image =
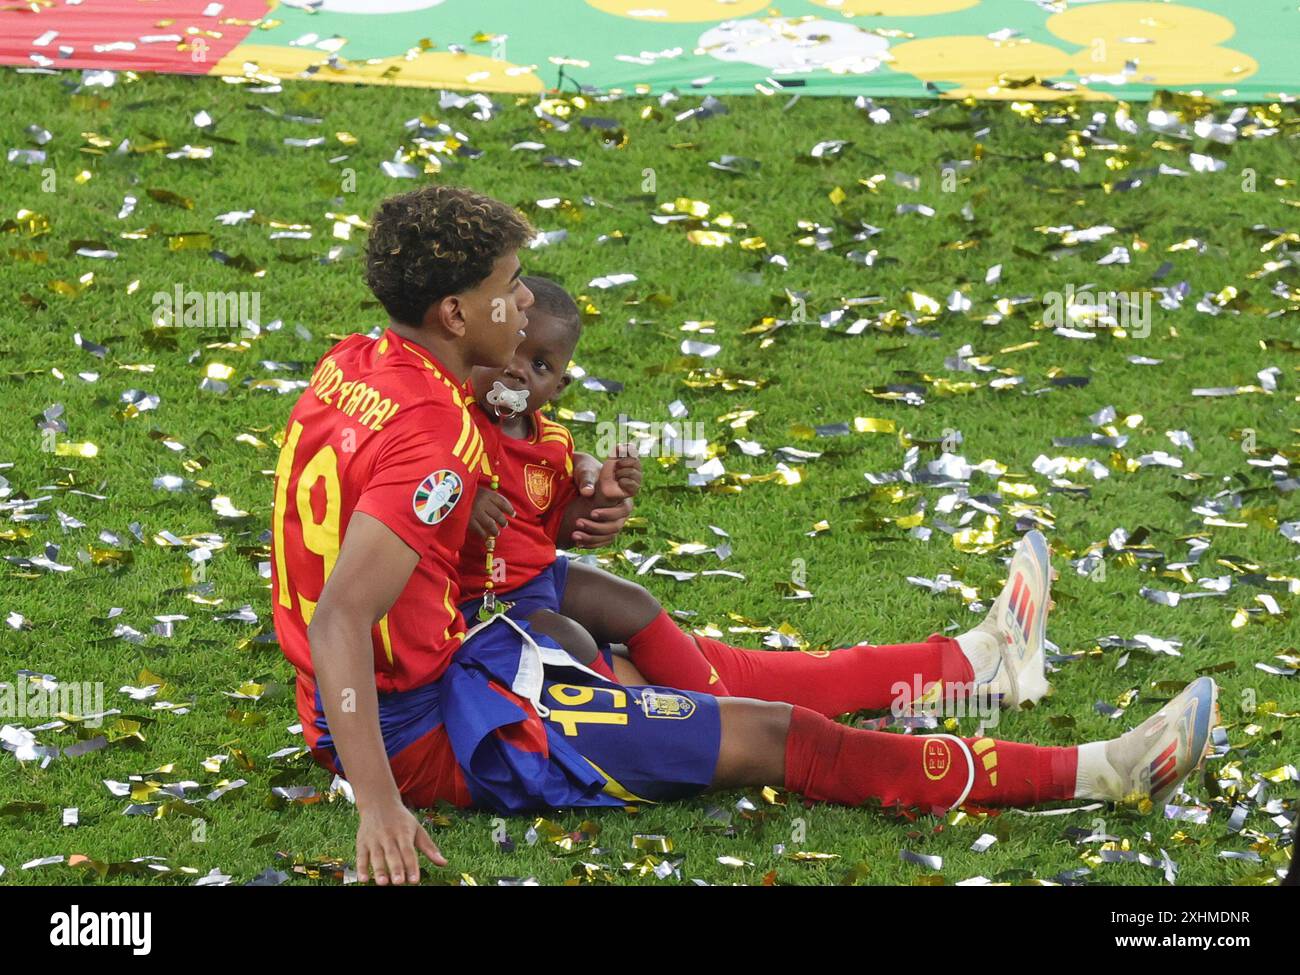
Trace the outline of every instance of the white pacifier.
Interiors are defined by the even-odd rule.
[[[526,411],[528,403],[528,394],[526,390],[514,390],[504,385],[499,379],[493,382],[493,388],[485,394],[486,402],[493,407],[498,417],[506,418],[515,416]]]

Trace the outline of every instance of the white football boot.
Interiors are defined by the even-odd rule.
[[[975,628],[957,637],[957,641],[970,661],[975,674],[976,694],[993,696],[1005,707],[1018,707],[1026,703],[1036,703],[1051,690],[1045,671],[1045,629],[1048,612],[1051,607],[1050,588],[1053,575],[1048,544],[1041,531],[1031,530],[1020,540],[1009,568],[1008,579],[984,621]]]
[[[1148,797],[1157,810],[1186,778],[1200,767],[1210,747],[1212,730],[1219,721],[1216,684],[1210,677],[1201,677],[1191,683],[1176,697],[1140,725],[1116,739],[1083,745],[1079,748],[1076,798],[1105,800],[1137,805]]]

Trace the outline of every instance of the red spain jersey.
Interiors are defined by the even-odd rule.
[[[475,401],[468,409],[485,441],[488,459],[485,469],[499,474],[499,490],[516,512],[495,540],[493,580],[494,592],[504,593],[528,582],[554,563],[556,556],[556,539],[565,509],[577,493],[573,481],[573,440],[568,428],[536,411],[531,415],[533,435],[520,440],[509,436],[490,420]],[[487,573],[486,550],[483,539],[471,531],[466,537],[460,564],[461,597],[465,601],[483,595]]]
[[[306,630],[355,511],[380,520],[421,557],[408,583],[371,633],[377,689],[382,693],[406,690],[437,680],[464,638],[465,625],[458,608],[457,568],[484,456],[484,440],[466,409],[467,395],[451,374],[425,349],[387,330],[376,340],[360,334],[349,336],[323,356],[289,417],[276,471],[274,491],[271,590],[274,625],[282,650],[298,671],[298,705],[308,743],[314,745],[315,683]]]

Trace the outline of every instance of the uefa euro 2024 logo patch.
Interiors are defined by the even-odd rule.
[[[451,513],[460,499],[463,489],[462,479],[455,472],[444,469],[430,474],[420,484],[413,494],[413,508],[416,515],[422,522],[431,525],[439,523]]]

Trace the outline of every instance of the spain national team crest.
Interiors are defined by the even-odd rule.
[[[459,475],[452,471],[444,469],[428,475],[415,490],[412,501],[415,514],[423,522],[430,525],[437,524],[447,517],[455,507],[461,496],[463,488],[462,480]]]
[[[939,737],[927,737],[923,751],[923,769],[927,778],[932,781],[937,781],[945,778],[952,764],[952,758],[950,746],[948,741]]]
[[[549,508],[552,498],[552,487],[555,471],[547,467],[530,463],[524,466],[524,479],[526,492],[529,499],[539,511],[544,511]]]
[[[646,717],[683,720],[689,718],[696,708],[695,702],[685,695],[665,693],[644,689],[641,692],[641,705]]]

